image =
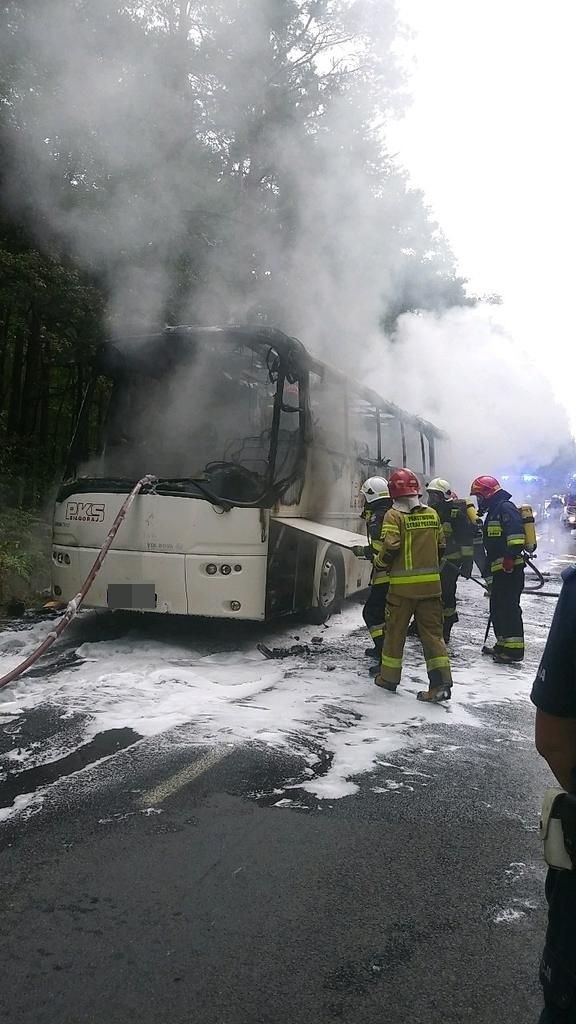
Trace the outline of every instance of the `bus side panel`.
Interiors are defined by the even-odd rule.
[[[360,559],[350,551],[343,548],[338,548],[342,557],[344,568],[344,597],[349,597],[369,587],[372,568],[371,563],[364,559]],[[316,598],[314,605],[318,604],[317,599],[320,583],[320,578],[325,557],[331,545],[324,541],[317,541],[313,591]]]
[[[305,481],[299,503],[290,505],[281,502],[275,514],[280,520],[283,515],[293,517],[301,516],[328,525],[356,532],[364,533],[364,527],[361,519],[362,503],[360,488],[366,473],[357,459],[335,452],[329,452],[321,446],[312,444],[309,450]]]
[[[270,538],[268,558],[267,593],[266,615],[270,618],[307,610],[313,606],[313,589],[317,543],[314,538],[284,526],[281,519],[270,519]]]
[[[281,525],[283,516],[307,518],[325,525],[364,534],[365,525],[361,517],[362,503],[360,488],[367,472],[356,458],[328,451],[321,446],[312,444],[310,448],[304,488],[299,503],[292,505],[280,504],[271,523]],[[320,539],[309,538],[306,542],[307,561],[301,557],[293,562],[293,566],[298,565],[298,576],[300,580],[298,610],[316,606],[320,576],[325,557],[330,545]],[[369,587],[371,564],[340,548],[345,574],[343,593],[347,597]],[[304,575],[307,581],[306,588],[303,584]],[[270,547],[274,551],[273,538]]]
[[[347,597],[369,588],[372,571],[372,564],[367,560],[358,558],[351,552],[346,550],[342,550],[345,569],[345,596]]]
[[[296,612],[303,612],[318,605],[320,582],[324,561],[332,544],[324,539],[284,526],[281,517],[271,520],[268,578],[267,616],[271,617]],[[371,564],[366,560],[357,558],[352,552],[336,545],[341,557],[344,570],[343,596],[347,597],[369,587]]]

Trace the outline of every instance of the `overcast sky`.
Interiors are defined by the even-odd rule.
[[[574,243],[576,236],[576,153],[573,106],[576,93],[576,0],[397,0],[401,15],[416,35],[405,47],[405,58],[411,65],[409,84],[414,103],[404,121],[391,131],[392,146],[418,186],[422,187],[456,254],[461,270],[476,292],[499,292],[505,300],[504,315],[540,371],[548,374],[559,397],[568,408],[576,431],[576,360],[573,319],[576,266]]]

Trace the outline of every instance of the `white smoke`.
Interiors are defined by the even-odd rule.
[[[181,309],[191,321],[248,320],[263,314],[319,351],[335,348],[336,340],[374,329],[391,296],[398,220],[410,215],[397,206],[394,217],[377,195],[378,142],[367,126],[375,113],[374,83],[378,81],[378,110],[385,118],[401,101],[399,74],[390,53],[396,30],[394,0],[286,4],[291,17],[300,9],[302,29],[318,15],[318,56],[307,60],[295,44],[277,68],[271,28],[280,6],[265,0],[222,0],[210,13],[204,4],[148,3],[132,5],[104,0],[94,8],[69,0],[42,0],[22,21],[11,48],[9,36],[0,45],[0,56],[11,62],[17,51],[13,101],[20,125],[9,138],[8,198],[28,211],[36,232],[58,239],[83,265],[104,276],[111,293],[109,313],[113,323],[153,324],[162,319],[182,272]],[[323,78],[340,75],[343,84],[322,103]],[[380,68],[372,82],[357,68],[365,58]],[[135,9],[150,18],[146,42]],[[41,88],[30,87],[31,68],[39,68]],[[334,9],[334,25],[326,28],[325,9]],[[195,15],[213,44],[207,50]],[[117,9],[133,10],[119,19]]]
[[[439,315],[430,313],[406,314],[400,318],[396,338],[382,350],[375,344],[377,369],[370,380],[376,389],[393,395],[399,404],[432,421],[448,433],[450,444],[439,447],[437,473],[449,479],[458,493],[468,495],[471,479],[480,474],[524,473],[545,465],[554,458],[569,435],[566,413],[557,402],[549,385],[517,340],[502,327],[496,307],[481,305],[471,309],[456,308]]]
[[[376,130],[376,113],[386,122],[402,104],[401,79],[392,55],[397,25],[394,0],[342,1],[330,45],[319,56],[327,75],[339,61],[344,78],[340,95],[307,119],[293,114],[308,99],[300,70],[276,93],[286,107],[259,136],[260,122],[250,116],[265,101],[273,106],[276,88],[270,46],[270,3],[266,0],[233,0],[213,5],[216,61],[206,69],[198,27],[183,36],[177,14],[191,6],[167,3],[126,5],[151,12],[155,44],[142,46],[141,28],[131,17],[105,19],[123,4],[104,0],[94,7],[65,0],[34,2],[17,35],[16,62],[9,41],[0,41],[0,55],[19,68],[12,101],[20,116],[20,129],[9,135],[7,195],[17,207],[26,209],[39,235],[60,241],[82,264],[106,279],[111,295],[109,314],[112,323],[153,324],[166,314],[177,274],[183,275],[178,307],[188,321],[252,320],[261,316],[301,338],[307,347],[410,411],[428,417],[452,437],[451,464],[440,468],[461,490],[477,472],[548,461],[569,433],[565,419],[522,350],[482,309],[402,316],[393,343],[385,339],[378,326],[398,300],[410,254],[422,248],[421,270],[434,243],[439,270],[449,268],[446,249],[431,226],[417,193],[406,192],[402,171],[391,167],[385,186],[375,170],[381,157],[381,132]],[[364,79],[357,68],[362,59],[380,60],[378,75]],[[331,9],[337,5],[298,1],[302,14]],[[190,102],[190,82],[202,82],[202,102]],[[40,68],[39,87],[31,86],[30,67]],[[421,301],[434,276],[414,289]],[[196,4],[203,17],[210,17],[210,5]]]

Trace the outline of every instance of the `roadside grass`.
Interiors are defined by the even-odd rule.
[[[17,508],[4,507],[0,512],[0,608],[7,609],[16,604],[31,607],[41,604],[46,595],[46,590],[49,586],[50,574],[50,548],[51,530],[49,521],[40,514]]]

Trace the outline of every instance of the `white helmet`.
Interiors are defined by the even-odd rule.
[[[364,497],[366,502],[370,504],[379,500],[385,499],[390,497],[388,482],[382,477],[369,477],[363,484],[361,488],[361,493]]]
[[[441,493],[445,499],[449,499],[454,496],[449,483],[447,480],[440,478],[435,478],[426,485],[427,492],[433,491]]]

